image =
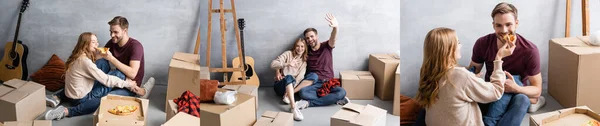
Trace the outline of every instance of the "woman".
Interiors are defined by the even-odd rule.
[[[276,70],[276,74],[274,88],[275,91],[278,96],[284,96],[283,101],[291,106],[291,111],[294,115],[294,119],[299,121],[303,119],[303,115],[301,114],[299,110],[296,106],[294,98],[294,89],[301,80],[303,80],[306,69],[306,65],[307,53],[306,44],[304,39],[298,39],[290,50],[286,51],[271,62],[271,68]]]
[[[420,73],[419,88],[416,98],[417,102],[425,108],[427,113],[425,119],[426,125],[434,126],[443,125],[472,125],[483,126],[482,115],[477,103],[488,103],[500,99],[503,94],[505,81],[507,81],[506,76],[511,75],[502,71],[502,58],[511,55],[515,46],[509,42],[502,45],[497,54],[494,63],[494,70],[491,77],[491,82],[486,82],[463,67],[458,67],[457,60],[461,58],[460,51],[461,45],[454,30],[447,28],[437,28],[430,31],[426,36],[424,43],[424,50],[423,61]],[[510,81],[512,76],[508,76]]]
[[[93,113],[100,106],[100,99],[105,96],[111,91],[112,87],[117,87],[122,88],[126,87],[134,92],[139,92],[145,89],[137,87],[136,82],[129,79],[124,80],[117,77],[106,74],[109,69],[101,70],[95,65],[98,43],[96,35],[90,32],[84,32],[79,37],[78,41],[66,63],[65,84],[65,89],[54,95],[48,96],[46,97],[47,105],[56,108],[47,112],[45,115],[45,120],[59,120],[65,117],[70,117]],[[61,100],[69,101],[76,106],[68,108],[61,106],[56,107],[60,103]]]

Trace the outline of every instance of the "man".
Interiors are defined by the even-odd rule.
[[[308,107],[321,106],[336,104],[343,105],[351,101],[346,97],[346,92],[341,86],[333,86],[335,82],[334,80],[332,51],[335,47],[337,31],[338,31],[338,23],[335,17],[331,14],[327,14],[326,19],[331,27],[333,28],[329,40],[319,43],[318,41],[317,30],[313,28],[307,28],[303,33],[307,43],[310,48],[308,48],[307,68],[308,73],[303,81],[294,89],[299,91],[299,95],[302,100],[296,102],[296,107],[303,109]]]
[[[108,74],[116,76],[123,79],[128,78],[132,80],[136,81],[137,85],[145,89],[146,90],[141,90],[135,89],[131,90],[119,88],[114,88],[109,94],[114,94],[126,96],[136,96],[137,93],[143,98],[147,98],[150,93],[149,92],[154,85],[154,78],[151,77],[145,85],[141,85],[144,75],[144,52],[142,44],[137,40],[128,36],[128,22],[126,18],[121,16],[116,16],[110,21],[108,23],[110,27],[110,34],[111,38],[104,47],[109,48],[109,51],[105,54],[101,54],[101,61],[96,63],[105,63],[103,64],[97,64],[107,66],[110,62],[116,69],[109,72]]]
[[[480,75],[484,63],[487,71],[492,71],[494,57],[503,41],[505,35],[514,35],[516,39],[507,41],[514,43],[515,47],[512,55],[504,58],[503,68],[514,76],[508,77],[505,86],[505,92],[501,99],[495,102],[489,103],[487,107],[485,105],[481,105],[483,117],[485,125],[519,125],[527,112],[535,112],[545,104],[545,99],[541,96],[542,86],[542,79],[540,71],[540,60],[538,48],[534,44],[515,32],[519,22],[517,9],[511,4],[503,2],[496,5],[491,14],[493,19],[492,26],[496,32],[483,36],[477,40],[473,48],[472,61],[468,68],[474,68],[473,72]],[[486,72],[485,76],[485,80],[490,81],[491,72]]]

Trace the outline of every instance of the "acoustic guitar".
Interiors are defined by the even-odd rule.
[[[240,30],[241,41],[242,53],[242,63],[238,62],[240,57],[235,57],[232,61],[232,67],[235,68],[240,68],[240,67],[244,68],[244,71],[246,75],[246,78],[242,78],[241,76],[241,72],[233,72],[231,78],[228,80],[231,82],[240,81],[244,79],[246,80],[246,84],[249,85],[259,86],[260,84],[259,78],[256,73],[254,69],[254,60],[252,57],[248,56],[245,55],[244,42],[243,30],[245,27],[245,22],[243,18],[239,18],[241,19],[238,19],[238,26]]]
[[[18,79],[27,80],[28,73],[26,61],[28,53],[28,47],[21,42],[18,38],[19,31],[22,15],[27,8],[29,4],[29,0],[23,0],[22,3],[19,14],[18,19],[16,30],[13,42],[6,43],[4,50],[4,55],[0,63],[0,82],[5,82],[12,79]]]

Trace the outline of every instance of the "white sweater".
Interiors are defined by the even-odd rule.
[[[108,75],[98,68],[94,62],[90,59],[84,55],[82,55],[74,61],[65,74],[65,88],[64,88],[66,96],[73,99],[81,99],[91,91],[93,87],[96,80],[108,87],[118,87],[120,88],[129,87],[129,83],[115,76]]]

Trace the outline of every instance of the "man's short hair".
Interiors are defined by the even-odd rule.
[[[308,32],[312,32],[311,31],[315,33],[315,36],[317,34],[317,30],[314,28],[307,28],[305,31],[304,29],[303,36],[307,37],[305,36]]]
[[[121,16],[117,16],[115,17],[110,21],[108,23],[110,26],[117,25],[121,27],[123,29],[127,29],[128,27],[128,22],[126,18]]]
[[[515,7],[511,4],[504,2],[497,4],[493,10],[491,14],[492,19],[493,19],[495,15],[500,14],[512,13],[515,19],[517,19],[518,15],[518,12],[516,7]]]

